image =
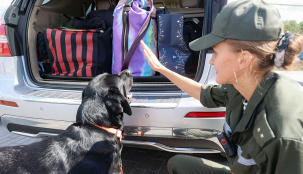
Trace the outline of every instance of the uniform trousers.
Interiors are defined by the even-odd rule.
[[[231,174],[231,171],[229,167],[209,160],[192,156],[186,155],[176,155],[169,159],[169,160],[167,165],[169,174]]]

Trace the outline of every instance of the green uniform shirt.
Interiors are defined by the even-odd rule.
[[[202,85],[200,100],[205,107],[226,107],[226,121],[224,127],[224,131],[230,134],[232,143],[237,147],[237,155],[233,157],[227,157],[231,170],[236,174],[258,173],[267,174],[279,173],[296,174],[303,173],[303,90],[300,85],[296,82],[272,72],[268,72],[263,78],[261,82],[254,92],[243,115],[243,96],[231,85]]]

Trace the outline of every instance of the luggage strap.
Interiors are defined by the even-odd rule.
[[[127,53],[123,62],[121,70],[122,71],[128,68],[129,64],[130,61],[139,44],[141,39],[142,39],[146,32],[150,23],[152,11],[153,9],[153,0],[150,1],[151,6],[150,8],[150,12],[145,22],[141,28],[130,48]]]

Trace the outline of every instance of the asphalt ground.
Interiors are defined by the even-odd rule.
[[[168,174],[167,167],[167,162],[169,158],[177,154],[177,153],[163,151],[151,149],[147,149],[130,147],[124,146],[122,152],[122,156],[123,170],[124,174]],[[25,145],[29,145],[29,147],[31,143],[37,142],[41,140],[41,138],[34,138],[20,135],[9,132],[0,122],[0,147],[12,146]],[[226,164],[226,159],[219,154],[189,154],[214,161],[222,164]]]

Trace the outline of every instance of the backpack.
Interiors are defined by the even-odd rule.
[[[149,66],[148,62],[145,58],[143,52],[143,48],[139,45],[141,38],[151,49],[157,56],[157,31],[156,20],[152,17],[155,17],[156,11],[153,5],[153,1],[143,0],[120,0],[114,11],[113,32],[113,52],[112,71],[113,75],[118,73],[125,69],[129,69],[133,76],[151,76],[155,75],[155,71]]]

